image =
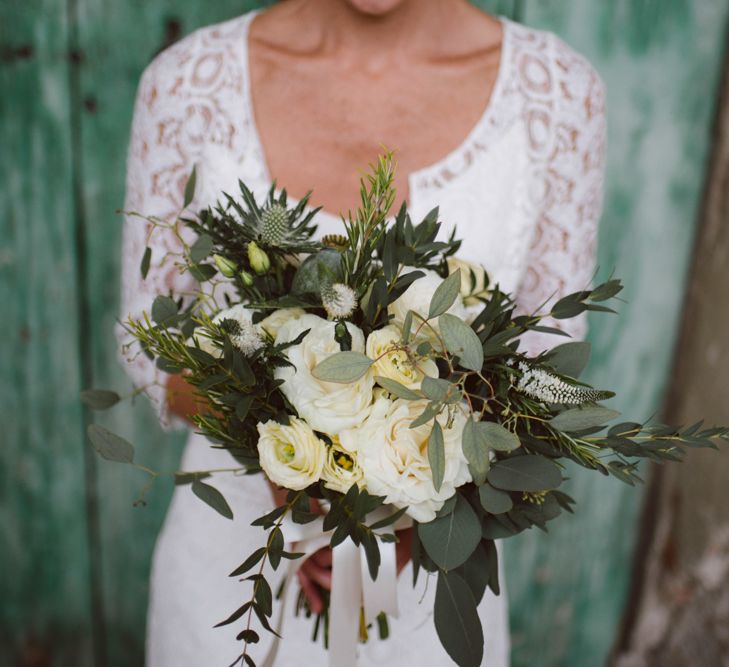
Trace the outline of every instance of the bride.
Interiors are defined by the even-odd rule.
[[[564,294],[586,288],[592,277],[597,224],[601,209],[605,123],[603,84],[589,63],[554,36],[484,13],[463,0],[285,0],[262,12],[250,12],[232,20],[200,29],[157,56],[144,72],[137,95],[128,160],[126,210],[168,218],[180,210],[186,178],[196,164],[199,181],[193,211],[213,203],[220,191],[236,192],[239,177],[261,198],[274,178],[298,199],[314,186],[320,234],[342,232],[340,217],[332,213],[357,208],[359,170],[386,148],[396,149],[398,194],[418,220],[437,204],[446,230],[458,225],[462,258],[482,264],[503,289],[515,293],[521,310],[534,310]],[[277,496],[261,476],[239,477],[217,472],[214,479],[236,515],[232,522],[214,513],[184,486],[177,487],[154,553],[148,614],[147,663],[152,667],[228,666],[236,656],[235,626],[212,627],[239,606],[248,589],[227,575],[260,543],[264,533],[249,522],[269,510]],[[398,618],[390,620],[390,638],[359,645],[359,665],[399,665],[408,660],[424,667],[451,664],[437,637],[431,617],[435,584],[422,575],[413,589],[407,533],[399,544]],[[150,232],[140,220],[129,217],[125,225],[122,318],[141,315],[158,293],[188,294],[197,289],[188,273],[180,274],[169,254],[178,250],[173,237]],[[128,370],[137,385],[146,385],[164,426],[183,425],[196,408],[189,386],[178,377],[162,374],[143,354],[129,353]],[[311,621],[293,613],[294,596],[289,596],[275,666],[324,665],[327,659],[321,641],[311,641]],[[487,591],[479,607],[486,640],[484,666],[505,667],[510,662],[507,605],[502,572],[500,597]],[[234,465],[227,451],[212,449],[204,438],[191,433],[181,462],[184,470],[220,469]],[[316,589],[330,583],[330,554],[323,549],[306,562],[298,578],[313,610],[322,605]],[[532,333],[527,345],[534,354],[559,342],[547,334]],[[149,242],[153,260],[146,280],[139,275],[138,260]],[[255,652],[263,665],[273,637],[264,632]],[[574,337],[584,336],[585,320],[562,323]]]

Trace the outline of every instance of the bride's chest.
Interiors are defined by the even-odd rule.
[[[496,72],[495,62],[490,67],[446,69],[407,66],[407,77],[400,71],[367,71],[362,66],[300,65],[294,73],[279,63],[262,61],[251,50],[251,110],[270,176],[286,186],[292,196],[301,197],[316,183],[315,202],[332,211],[347,211],[359,203],[358,183],[361,171],[385,149],[394,151],[397,164],[395,183],[399,200],[409,199],[408,175],[436,162],[459,145],[477,123],[488,103]],[[458,104],[454,104],[452,97],[443,94],[443,90],[459,90]]]

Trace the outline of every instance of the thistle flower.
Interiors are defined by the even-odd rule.
[[[237,268],[236,264],[232,261],[218,254],[214,254],[213,259],[220,273],[226,277],[231,278],[235,275]]]
[[[251,356],[265,345],[264,340],[258,328],[250,321],[241,319],[237,320],[229,319],[224,319],[221,324],[222,328],[227,332],[233,345],[242,352],[244,356]]]
[[[247,249],[249,262],[254,271],[259,275],[265,274],[270,268],[270,260],[267,254],[253,241],[248,243]]]
[[[275,202],[266,208],[261,215],[259,236],[262,242],[267,245],[275,246],[279,246],[287,240],[289,229],[289,215],[286,207],[279,203]]]
[[[602,391],[591,388],[571,384],[542,368],[533,367],[524,361],[520,361],[517,368],[522,374],[515,387],[518,391],[530,397],[546,403],[551,403],[569,405],[575,405],[607,399],[613,395],[611,392]]]
[[[333,283],[333,284],[323,287],[321,291],[322,304],[327,313],[329,319],[344,319],[350,316],[358,305],[356,295],[353,289],[347,285],[342,283]]]

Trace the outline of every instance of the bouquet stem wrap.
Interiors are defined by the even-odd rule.
[[[373,622],[380,613],[398,617],[396,543],[379,541],[381,562],[377,578],[373,580],[370,575],[363,546],[357,546],[349,539],[333,548],[332,563],[332,582],[329,613],[329,667],[356,666],[361,612],[363,608],[366,625]],[[284,534],[295,544],[296,550],[305,554],[302,558],[291,561],[285,579],[276,630],[279,635],[283,635],[283,622],[287,593],[296,574],[307,558],[323,547],[328,545],[333,531],[323,532],[323,517],[307,524],[297,524],[287,518],[283,523]],[[273,667],[280,639],[276,636],[261,667]],[[367,523],[371,524],[384,518],[390,513],[384,506],[367,515]],[[394,530],[399,530],[412,526],[412,521],[407,517],[402,517],[395,525]]]

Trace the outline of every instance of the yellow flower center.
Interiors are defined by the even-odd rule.
[[[335,455],[334,459],[336,464],[341,468],[348,471],[351,471],[354,465],[353,459],[348,455],[342,452]]]
[[[283,463],[289,464],[295,457],[295,448],[290,442],[278,441],[276,449],[277,458]]]

